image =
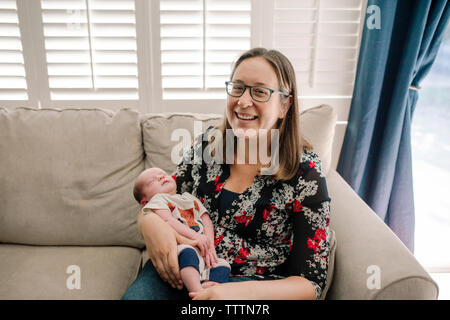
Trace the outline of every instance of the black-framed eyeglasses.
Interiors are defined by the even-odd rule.
[[[259,86],[252,86],[246,85],[240,82],[225,81],[227,94],[233,97],[241,97],[248,87],[250,90],[250,95],[255,101],[260,102],[267,102],[271,97],[272,93],[277,93],[287,97],[290,95],[285,92],[277,91],[272,89]]]

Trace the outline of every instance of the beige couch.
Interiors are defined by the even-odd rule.
[[[179,114],[152,114],[142,115],[128,108],[115,112],[98,109],[33,109],[29,108],[7,109],[0,107],[0,299],[119,299],[136,277],[147,258],[143,241],[138,234],[136,222],[138,207],[132,195],[132,188],[135,178],[145,167],[158,166],[171,172],[175,166],[170,159],[172,147],[179,142],[171,141],[172,130],[183,127],[193,133],[195,121],[203,121],[203,129],[221,120],[221,115]],[[323,298],[332,299],[436,299],[439,288],[401,242],[335,171],[330,169],[332,144],[336,114],[329,106],[319,106],[301,114],[301,123],[305,134],[315,146],[315,150],[321,157],[331,199],[331,227],[330,240],[333,248],[329,268],[329,279]]]

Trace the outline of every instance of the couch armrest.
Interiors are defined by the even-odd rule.
[[[327,299],[437,299],[438,293],[438,286],[401,241],[391,230],[357,194],[335,170],[330,170],[326,180],[331,201],[331,214],[330,227],[335,230],[337,243],[334,273],[331,286],[327,295]],[[379,274],[379,282],[376,281]]]

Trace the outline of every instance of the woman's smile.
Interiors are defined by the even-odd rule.
[[[238,119],[245,121],[252,121],[257,119],[258,117],[256,115],[252,115],[247,113],[241,113],[235,112],[235,116],[236,115]]]

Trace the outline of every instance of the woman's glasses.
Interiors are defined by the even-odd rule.
[[[272,94],[276,93],[280,94],[284,96],[290,96],[287,93],[259,86],[249,86],[239,82],[225,81],[227,94],[233,97],[241,97],[248,87],[250,90],[250,95],[255,101],[260,102],[266,102],[270,99]]]

